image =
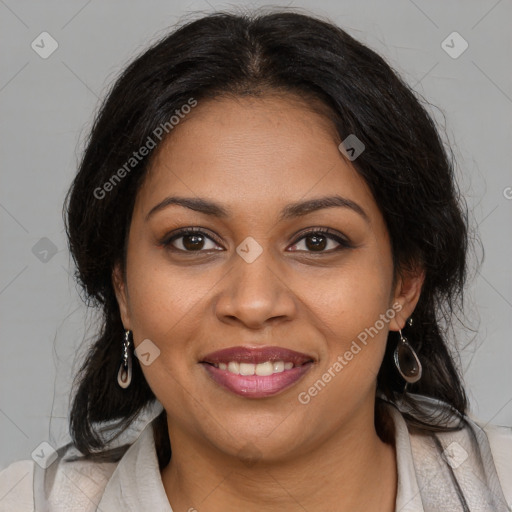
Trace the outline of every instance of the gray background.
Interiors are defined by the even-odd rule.
[[[109,84],[131,58],[178,21],[195,16],[190,12],[230,8],[233,4],[199,1],[195,2],[141,1],[28,1],[0,0],[0,29],[2,64],[0,84],[2,178],[0,190],[1,255],[0,282],[0,469],[16,459],[27,459],[43,440],[55,446],[67,441],[67,417],[70,377],[76,369],[76,356],[85,346],[83,340],[94,333],[95,313],[82,305],[73,281],[61,214],[64,195],[72,179],[94,113]],[[473,228],[478,228],[485,250],[485,261],[469,289],[465,322],[476,332],[459,330],[462,364],[474,414],[482,420],[512,425],[512,345],[510,338],[512,323],[512,229],[512,207],[511,140],[512,82],[510,70],[512,2],[508,0],[454,1],[426,0],[353,1],[277,2],[272,5],[301,7],[333,21],[386,57],[414,88],[439,108],[431,111],[445,129],[448,142],[454,145],[461,188],[471,208]],[[470,44],[467,50],[454,60],[442,49],[441,42],[455,30]],[[57,50],[44,60],[30,46],[44,30],[58,42]],[[245,2],[245,6],[269,5]]]

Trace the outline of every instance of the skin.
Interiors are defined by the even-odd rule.
[[[112,275],[124,327],[133,331],[135,346],[149,338],[161,352],[149,366],[141,365],[148,383],[167,412],[172,459],[162,471],[162,481],[173,511],[213,512],[229,510],[259,511],[394,511],[397,481],[395,449],[381,440],[374,427],[376,377],[383,358],[388,331],[402,329],[418,301],[423,281],[422,271],[395,277],[387,228],[368,186],[338,149],[337,133],[325,118],[295,97],[274,94],[257,97],[223,98],[202,102],[177,126],[156,153],[146,179],[137,196],[129,234],[125,275],[118,265]],[[314,356],[315,364],[299,382],[275,396],[259,399],[240,397],[215,384],[199,362],[207,353],[236,345],[285,347]],[[306,391],[346,352],[357,335],[375,323],[394,304],[399,304],[400,311],[306,406],[298,402],[298,393]],[[288,204],[335,194],[359,204],[368,218],[347,207],[325,208],[300,217],[279,221],[279,212]],[[167,196],[203,197],[221,204],[231,215],[219,219],[178,205],[167,206],[145,220],[149,211]],[[331,238],[318,250],[302,233],[309,228],[328,228],[351,240],[348,248]],[[160,241],[185,226],[202,228],[207,234],[203,245],[191,246],[190,237],[175,239],[166,249]],[[264,250],[252,264],[241,258],[235,250],[250,235]]]

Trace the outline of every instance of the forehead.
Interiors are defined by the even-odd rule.
[[[314,196],[336,193],[366,202],[374,202],[365,182],[338,149],[338,136],[332,122],[303,100],[294,96],[276,96],[223,98],[201,102],[174,129],[155,154],[144,183],[138,194],[135,208],[146,214],[153,204],[172,194],[214,198],[219,202],[233,207],[258,208]]]

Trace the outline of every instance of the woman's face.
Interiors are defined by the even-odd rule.
[[[333,128],[323,117],[290,98],[268,96],[201,102],[174,130],[159,150],[135,202],[128,242],[125,283],[118,272],[113,273],[124,326],[133,331],[135,348],[143,342],[141,365],[148,383],[167,412],[171,438],[186,437],[230,456],[250,456],[257,447],[258,458],[289,459],[324,442],[330,436],[372,428],[376,378],[384,353],[388,330],[398,330],[415,307],[421,284],[416,276],[394,283],[390,242],[385,223],[366,183],[339,150]],[[276,347],[304,354],[303,360],[274,350],[257,354],[252,349]],[[334,197],[331,207],[315,208],[312,200]],[[218,369],[212,353],[237,346],[233,353],[218,358]],[[162,205],[170,197],[188,199],[191,207],[169,202]],[[185,227],[199,233],[178,234]]]

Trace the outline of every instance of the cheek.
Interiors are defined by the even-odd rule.
[[[144,339],[149,339],[157,348],[158,356],[147,366],[141,358],[141,368],[148,384],[165,409],[176,419],[180,418],[184,423],[187,417],[181,417],[184,411],[190,408],[190,383],[195,377],[194,373],[200,369],[196,363],[196,347],[192,341],[200,339],[201,333],[197,316],[200,309],[205,307],[202,301],[213,284],[208,285],[209,278],[192,280],[180,271],[173,271],[161,263],[151,265],[147,259],[134,256],[132,270],[128,283],[130,291],[130,308],[133,321],[133,330],[136,349]]]
[[[360,418],[361,410],[370,414],[375,393],[376,379],[384,356],[390,320],[396,312],[389,305],[392,281],[389,270],[386,265],[379,265],[377,261],[360,258],[356,263],[333,276],[318,295],[316,303],[322,305],[315,311],[318,321],[318,329],[323,337],[325,350],[323,359],[314,375],[300,387],[297,399],[309,413],[306,420],[310,427],[322,431],[334,429],[341,424]]]
[[[328,371],[337,375],[338,386],[334,385],[332,389],[334,393],[353,393],[355,386],[361,391],[372,386],[378,373],[384,354],[390,322],[396,313],[391,304],[393,270],[391,257],[384,251],[369,250],[362,251],[344,266],[319,283],[316,294],[309,297],[310,304],[314,304],[318,327],[326,341],[326,351],[322,372]]]
[[[135,348],[144,340],[149,339],[157,347],[158,357],[149,365],[140,364],[150,386],[158,397],[168,394],[175,396],[181,391],[179,383],[191,378],[190,371],[196,371],[197,346],[192,342],[201,338],[199,317],[206,306],[204,302],[216,281],[211,274],[204,272],[199,279],[199,273],[194,276],[184,268],[177,268],[165,263],[165,257],[161,248],[135,249],[129,255],[127,266],[130,314],[133,322]]]
[[[148,365],[141,364],[141,368],[148,384],[175,424],[181,424],[183,428],[190,432],[198,428],[198,424],[208,426],[212,416],[205,413],[210,404],[203,404],[200,391],[195,384],[199,380],[201,368],[197,363],[197,342],[205,336],[201,321],[208,306],[207,300],[219,277],[210,272],[193,272],[184,268],[177,268],[165,264],[165,256],[153,249],[145,251],[132,252],[128,265],[128,287],[130,291],[130,308],[136,347],[145,339],[151,340],[158,349],[159,355]]]
[[[154,338],[162,343],[172,339],[177,340],[182,339],[177,335],[187,323],[187,316],[193,316],[195,309],[201,307],[202,302],[215,282],[212,273],[195,271],[190,268],[174,266],[166,260],[166,254],[165,249],[149,244],[147,240],[143,240],[138,244],[133,242],[133,247],[129,249],[127,265],[130,314],[134,322],[134,330],[139,329],[139,336]]]
[[[345,340],[356,337],[360,332],[374,324],[390,307],[390,298],[392,294],[392,265],[385,253],[375,255],[374,251],[361,251],[348,260],[347,264],[316,280],[314,288],[309,281],[308,299],[310,304],[314,304],[316,315],[324,325],[331,328],[332,333],[340,336],[340,340]]]

